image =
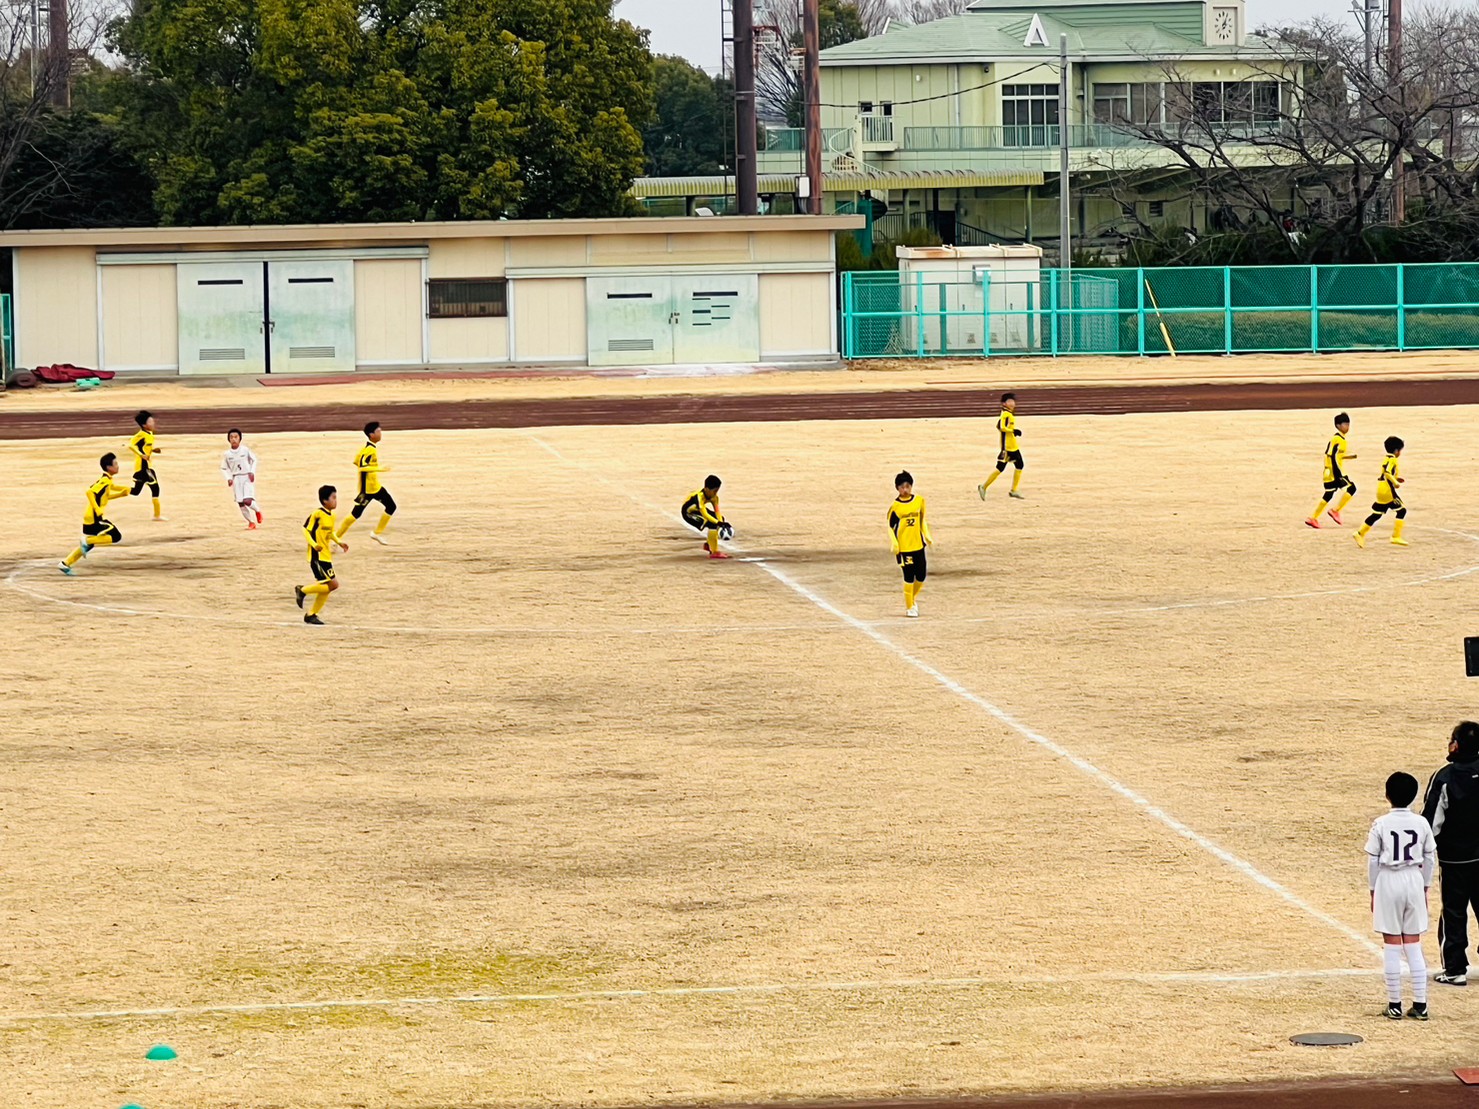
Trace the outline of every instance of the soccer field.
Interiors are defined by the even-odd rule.
[[[1354,411],[1352,474],[1362,488],[1341,529],[1309,530],[1329,411],[1036,418],[1022,407],[1027,501],[975,495],[995,450],[990,422],[953,420],[410,432],[387,426],[381,454],[400,510],[381,549],[355,527],[322,628],[303,626],[291,590],[308,579],[299,526],[323,481],[351,490],[358,433],[254,436],[266,527],[247,534],[216,470],[225,439],[173,436],[160,416],[166,524],[149,523],[147,497],[111,506],[126,541],[60,576],[98,455],[118,440],[0,441],[0,575],[7,687],[0,1092],[29,1107],[593,1105],[1145,1085],[1427,1071],[1471,1061],[1474,991],[1435,991],[1431,1024],[1385,1022],[1361,848],[1388,772],[1436,770],[1451,725],[1475,712],[1460,655],[1479,575],[1471,408]],[[883,517],[901,466],[913,471],[936,538],[918,620],[906,620]],[[1392,547],[1384,520],[1363,552],[1349,538],[1371,500],[1386,434],[1402,435],[1411,548]],[[739,558],[710,564],[676,509],[709,471],[721,475]],[[1359,1049],[1330,1054],[1289,1046],[1290,1033],[1334,1028],[1367,1037]],[[180,1051],[173,1064],[143,1060],[156,1041]]]

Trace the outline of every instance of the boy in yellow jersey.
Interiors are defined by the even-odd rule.
[[[374,541],[382,545],[389,545],[383,534],[397,508],[395,500],[381,483],[380,474],[389,470],[379,464],[378,449],[383,433],[379,421],[371,421],[364,426],[366,442],[354,461],[358,472],[358,490],[350,513],[339,525],[338,535],[342,537],[361,516],[372,501],[379,501],[384,511],[371,536]]]
[[[702,488],[694,492],[683,502],[680,512],[685,522],[706,535],[705,547],[711,560],[728,559],[730,555],[720,552],[719,543],[721,538],[728,540],[733,538],[733,528],[725,519],[719,508],[718,492],[722,484],[720,477],[711,474],[706,477]]]
[[[1404,446],[1403,440],[1392,435],[1385,440],[1384,445],[1387,455],[1382,465],[1381,474],[1378,480],[1377,500],[1372,507],[1372,512],[1353,537],[1358,546],[1364,548],[1366,535],[1388,510],[1395,510],[1395,516],[1392,543],[1404,547],[1410,544],[1402,536],[1405,524],[1406,508],[1401,499],[1398,487],[1406,481],[1399,474],[1399,458]]]
[[[140,411],[134,418],[139,430],[128,441],[128,446],[135,458],[134,482],[130,495],[138,496],[147,484],[151,493],[154,522],[163,521],[159,483],[152,465],[153,455],[163,453],[163,449],[155,444],[155,422],[153,414],[147,411]]]
[[[917,597],[922,589],[927,575],[926,547],[932,544],[932,537],[925,516],[925,498],[913,494],[913,477],[908,471],[897,474],[895,481],[897,496],[886,512],[892,540],[892,552],[901,568],[904,582],[905,616],[918,618]]]
[[[318,491],[320,506],[304,521],[303,532],[307,541],[308,560],[315,583],[307,587],[295,586],[295,600],[300,609],[304,607],[306,597],[312,596],[314,600],[311,608],[304,617],[305,624],[320,625],[324,623],[319,616],[331,593],[338,590],[339,586],[332,562],[332,549],[335,545],[347,553],[348,545],[336,536],[334,514],[337,504],[337,492],[334,486],[324,485]]]
[[[979,497],[985,501],[987,491],[1005,470],[1009,462],[1015,466],[1014,479],[1008,496],[1018,499],[1025,499],[1019,489],[1023,474],[1024,463],[1018,440],[1021,434],[1017,427],[1015,418],[1016,398],[1014,393],[1008,392],[1001,396],[1002,410],[996,424],[1000,441],[1000,448],[994,473],[983,483],[977,486]]]
[[[1343,522],[1340,514],[1358,490],[1355,483],[1344,471],[1344,463],[1349,460],[1355,460],[1357,455],[1347,452],[1347,437],[1350,425],[1350,416],[1343,412],[1334,417],[1335,431],[1325,449],[1323,482],[1324,492],[1315,509],[1305,522],[1309,527],[1320,528],[1318,518],[1338,491],[1344,491],[1339,504],[1329,509],[1329,518],[1339,527]]]
[[[58,570],[71,577],[75,563],[87,556],[96,545],[115,545],[121,542],[122,534],[116,526],[104,517],[106,505],[112,500],[129,494],[129,487],[113,483],[113,479],[120,469],[116,454],[110,452],[103,455],[99,461],[103,474],[87,489],[80,545],[58,564]]]

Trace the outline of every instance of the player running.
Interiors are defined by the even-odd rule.
[[[913,494],[913,477],[908,471],[902,471],[895,478],[897,496],[887,510],[887,519],[891,534],[892,552],[901,568],[904,582],[905,616],[918,618],[917,598],[925,582],[927,574],[926,547],[933,544],[932,536],[926,519],[924,497]]]
[[[1407,509],[1400,496],[1398,487],[1406,481],[1399,475],[1399,459],[1404,446],[1403,439],[1392,435],[1383,442],[1387,453],[1378,481],[1377,498],[1371,513],[1352,538],[1358,546],[1364,548],[1366,537],[1372,527],[1388,510],[1396,510],[1391,544],[1407,547],[1409,543],[1403,536]]]
[[[305,624],[324,625],[319,616],[331,593],[340,589],[332,561],[332,548],[336,545],[343,551],[348,552],[348,545],[336,536],[334,514],[337,504],[337,492],[334,486],[326,485],[318,489],[319,507],[304,521],[303,530],[308,546],[308,559],[314,583],[306,587],[295,587],[295,600],[300,609],[304,607],[306,597],[312,596],[315,600],[304,618]]]
[[[258,458],[250,448],[244,445],[241,430],[234,428],[227,433],[229,448],[223,455],[221,471],[242,515],[246,521],[247,530],[255,530],[264,519],[255,495],[255,476],[258,465]]]
[[[128,447],[135,458],[135,466],[131,496],[138,496],[147,485],[151,492],[154,522],[161,522],[166,519],[162,514],[160,485],[152,464],[154,455],[163,454],[163,448],[156,445],[155,436],[155,420],[153,414],[147,411],[139,411],[134,418],[139,430],[128,440]]]
[[[342,538],[361,516],[372,501],[378,501],[384,510],[370,537],[380,545],[389,545],[383,534],[397,509],[396,501],[381,483],[380,475],[389,469],[379,464],[378,445],[383,435],[379,421],[371,421],[364,426],[366,442],[354,461],[358,472],[358,491],[349,515],[340,523],[337,535]]]
[[[1026,499],[1019,489],[1023,474],[1024,462],[1019,446],[1020,431],[1017,427],[1015,418],[1016,398],[1013,392],[1002,393],[1001,402],[1002,409],[996,424],[1000,440],[1000,448],[994,473],[983,483],[977,486],[978,495],[984,502],[987,491],[1005,470],[1009,462],[1015,466],[1014,479],[1008,496],[1018,499]]]
[[[1357,492],[1356,484],[1344,471],[1344,462],[1358,459],[1356,454],[1347,452],[1347,437],[1350,425],[1350,416],[1343,412],[1334,417],[1335,431],[1325,449],[1323,481],[1324,494],[1306,521],[1307,526],[1318,529],[1320,525],[1318,519],[1338,491],[1343,491],[1339,504],[1329,508],[1328,516],[1338,526],[1344,524],[1340,514]]]
[[[725,519],[719,507],[719,490],[722,484],[720,477],[711,474],[706,477],[702,488],[694,492],[683,502],[680,512],[684,522],[707,535],[705,545],[710,560],[728,559],[732,556],[719,551],[719,539],[732,540],[733,528]]]
[[[57,565],[61,573],[72,577],[76,562],[87,557],[95,546],[119,544],[122,540],[122,532],[103,515],[109,501],[131,494],[129,487],[115,483],[113,478],[120,471],[116,453],[109,452],[100,457],[99,464],[104,473],[87,489],[80,545]]]
[[[1402,1020],[1401,967],[1404,954],[1412,983],[1413,1003],[1405,1016],[1417,1020],[1428,1021],[1427,994],[1427,970],[1420,939],[1429,926],[1427,900],[1436,858],[1436,842],[1428,820],[1408,808],[1418,794],[1418,781],[1408,773],[1396,772],[1386,780],[1385,794],[1393,809],[1373,822],[1366,844],[1374,928],[1383,935],[1384,974],[1388,999],[1385,1015],[1392,1020]]]

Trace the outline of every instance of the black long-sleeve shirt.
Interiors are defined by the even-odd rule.
[[[1425,792],[1422,813],[1432,826],[1436,838],[1439,862],[1450,864],[1479,862],[1479,757],[1471,761],[1451,761],[1432,776]]]

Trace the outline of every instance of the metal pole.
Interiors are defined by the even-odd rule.
[[[811,214],[821,215],[824,211],[822,156],[821,100],[819,55],[820,51],[820,0],[803,0],[804,90],[805,94],[806,170],[810,192],[808,209]]]
[[[736,107],[736,166],[738,211],[740,215],[756,215],[758,210],[757,146],[757,115],[755,85],[755,41],[753,15],[753,0],[735,0],[733,11],[734,49],[734,72]]]
[[[47,97],[54,106],[64,108],[70,107],[70,38],[67,0],[49,0],[48,13],[48,64],[51,74]]]
[[[1399,117],[1405,114],[1405,95],[1402,71],[1402,0],[1388,0],[1388,49],[1387,66],[1388,80],[1399,106]],[[1393,203],[1392,207],[1393,223],[1400,224],[1405,221],[1405,194],[1404,163],[1405,153],[1399,146],[1393,165]],[[1394,141],[1400,141],[1400,135],[1394,135]]]
[[[1064,281],[1062,288],[1064,305],[1069,311],[1068,343],[1072,345],[1073,332],[1072,323],[1073,290],[1072,283],[1070,180],[1069,148],[1070,136],[1070,115],[1068,53],[1068,35],[1060,33],[1060,86],[1059,90],[1060,172],[1059,186],[1060,228],[1059,240],[1060,256],[1060,268]]]

